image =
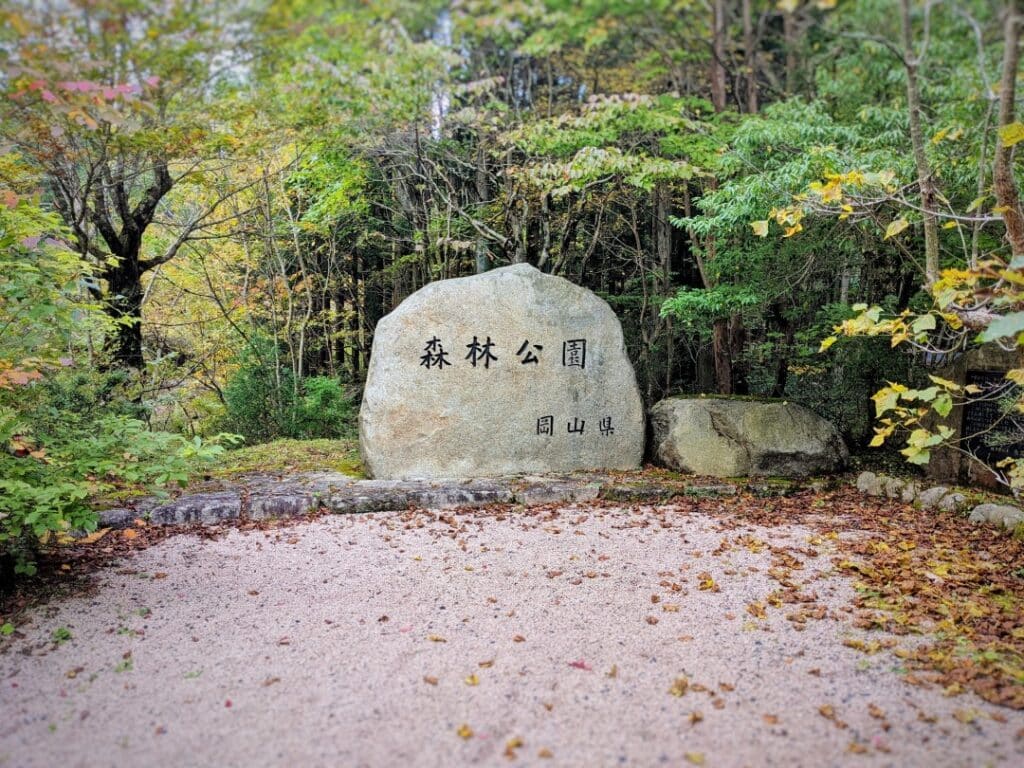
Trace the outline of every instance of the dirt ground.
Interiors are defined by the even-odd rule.
[[[862,503],[840,494],[779,500],[713,499],[628,508],[614,504],[329,516],[296,524],[225,530],[220,536],[175,535],[135,548],[95,571],[91,590],[31,607],[0,646],[0,766],[687,766],[1024,766],[1024,681],[1017,666],[1023,630],[1019,545],[993,532],[962,533],[963,520],[918,521],[923,514],[885,502]]]

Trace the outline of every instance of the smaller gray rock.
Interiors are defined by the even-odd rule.
[[[885,494],[887,497],[892,499],[901,498],[906,485],[904,481],[896,478],[888,478],[885,483]]]
[[[942,499],[949,492],[949,488],[942,486],[935,486],[922,491],[918,495],[917,499],[921,507],[925,509],[931,509],[936,508],[939,503]]]
[[[118,529],[129,527],[134,519],[140,516],[135,510],[127,508],[116,508],[101,511],[98,516],[98,527],[102,528],[106,527]]]
[[[947,512],[955,512],[961,509],[967,499],[963,494],[954,492],[946,495],[939,501],[937,507],[940,511]]]
[[[917,497],[919,490],[918,484],[912,481],[908,481],[905,485],[901,494],[900,498],[903,503],[912,504]]]
[[[976,523],[986,522],[1003,525],[1006,529],[1013,529],[1019,524],[1024,522],[1024,511],[1017,507],[1012,505],[988,503],[976,505],[971,512],[969,520]]]
[[[883,490],[882,479],[878,477],[874,472],[866,471],[860,474],[857,479],[856,484],[857,490],[871,496],[877,496],[882,494]]]

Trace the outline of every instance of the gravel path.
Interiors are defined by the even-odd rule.
[[[887,637],[854,629],[848,618],[853,583],[833,573],[831,542],[800,525],[727,525],[710,503],[690,509],[595,506],[455,513],[408,512],[327,518],[266,531],[230,531],[220,539],[174,536],[100,573],[95,592],[39,608],[0,658],[0,766],[444,766],[471,765],[607,766],[945,766],[1024,765],[1024,714],[985,703],[971,694],[949,697],[936,687],[907,685],[891,652],[865,654],[843,642]],[[765,602],[780,585],[769,575],[782,552],[804,564],[795,573],[801,589],[816,594],[805,621],[786,620],[793,608]],[[57,645],[49,640],[60,627],[72,636]]]

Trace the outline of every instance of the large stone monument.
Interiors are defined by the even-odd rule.
[[[360,445],[365,470],[370,477],[393,480],[473,477],[604,468],[633,469],[641,463],[644,440],[644,411],[618,319],[608,305],[590,291],[523,263],[470,277],[433,282],[416,292],[377,324],[360,415]]]

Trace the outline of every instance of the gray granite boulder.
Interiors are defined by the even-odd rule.
[[[626,354],[620,323],[608,304],[588,290],[522,263],[470,277],[434,282],[417,291],[377,324],[360,415],[360,445],[365,471],[373,478],[394,480],[464,478],[589,469],[629,469],[639,467],[643,452],[644,412],[633,369]]]
[[[650,412],[652,458],[664,465],[687,473],[723,477],[760,475],[777,476],[802,476],[834,472],[844,465],[850,455],[836,427],[804,407],[789,402],[769,402],[709,397],[673,397],[657,403]]]
[[[969,518],[973,522],[989,522],[1002,525],[1006,528],[1011,529],[1024,522],[1024,511],[1015,506],[1006,504],[984,503],[976,506],[971,512]]]

